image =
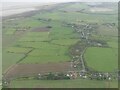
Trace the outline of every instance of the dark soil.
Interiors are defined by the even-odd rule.
[[[63,62],[59,63],[54,63],[40,64],[17,64],[13,67],[7,72],[5,73],[4,78],[7,79],[13,79],[19,77],[30,76],[36,75],[40,74],[38,73],[43,74],[51,72],[64,72],[69,71],[74,69],[70,67],[72,66],[71,65],[70,62]]]

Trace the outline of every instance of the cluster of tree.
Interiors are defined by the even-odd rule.
[[[74,45],[71,46],[69,52],[71,56],[73,56],[80,55],[80,54],[87,46],[86,42],[84,40],[80,40],[82,41],[79,41]],[[77,50],[78,50],[78,51],[77,52]]]
[[[71,78],[62,73],[55,74],[53,73],[49,73],[45,75],[38,76],[37,79],[44,80],[67,80]]]
[[[98,46],[100,44],[101,47],[108,47],[108,45],[106,41],[102,40],[89,39],[89,43],[90,41],[89,45],[92,46]]]
[[[40,18],[39,18],[36,20],[43,21],[51,21],[52,19]]]
[[[80,10],[75,11],[77,12],[81,12],[81,13],[86,9],[82,9]]]
[[[93,75],[89,76],[89,79],[94,80],[92,79],[99,80],[111,80],[111,77],[107,77],[104,75]]]
[[[8,86],[10,82],[9,80],[3,78],[2,83],[2,88],[8,88]]]
[[[117,25],[115,24],[117,23],[105,23],[102,25],[106,25],[109,26],[107,25],[113,26]]]
[[[52,26],[46,26],[46,28],[52,28]]]

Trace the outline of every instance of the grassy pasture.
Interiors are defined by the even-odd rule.
[[[97,31],[99,35],[108,36],[118,36],[118,31],[116,27],[115,26],[111,27],[113,26],[103,26],[101,25],[98,29],[98,31]]]
[[[58,40],[54,40],[50,43],[61,45],[72,45],[76,43],[76,42],[80,40],[78,39],[60,39]]]
[[[29,32],[24,36],[29,37],[46,37],[50,34],[47,32]]]
[[[115,23],[113,22],[118,23],[116,22],[117,20],[117,16],[115,15],[107,15],[95,14],[91,14],[87,13],[89,14],[78,12],[80,13],[76,12],[69,12],[65,13],[59,12],[54,12],[52,13],[48,13],[45,15],[43,14],[42,18],[50,18],[54,20],[57,20],[69,22],[73,22],[77,20],[81,20],[89,22],[106,23],[104,22],[108,23],[111,22]]]
[[[5,51],[12,53],[23,53],[23,54],[28,52],[32,49],[29,48],[25,48],[17,47],[10,47]]]
[[[74,33],[72,34],[62,34],[58,33],[60,34],[54,33],[53,34],[52,33],[50,37],[52,40],[63,39],[76,39],[80,38],[79,34]]]
[[[62,26],[62,22],[59,22],[58,25],[55,24],[52,29],[52,32],[51,33],[65,34],[72,34],[73,33],[73,29],[69,27],[66,27]],[[63,32],[64,30],[64,33]]]
[[[6,33],[5,34],[9,35],[13,35],[14,34],[16,30],[11,28],[12,29],[7,29]]]
[[[19,40],[20,41],[24,41],[28,42],[28,41],[32,42],[43,41],[49,41],[49,38],[47,37],[24,37]]]
[[[113,48],[118,48],[118,42],[113,42],[115,41],[111,42],[107,42],[110,47]]]
[[[36,27],[41,26],[45,26],[46,24],[35,19],[31,17],[32,18],[28,18],[22,19],[18,21],[18,25],[16,26],[23,27],[29,27],[29,26],[33,28]]]
[[[42,64],[43,63],[56,62],[61,62],[70,61],[70,57],[65,55],[57,56],[58,55],[54,55],[44,56],[46,55],[38,56],[29,56],[31,55],[27,56],[22,62],[19,63],[26,63],[24,64],[31,63],[38,63]]]
[[[33,51],[28,54],[28,56],[20,63],[44,63],[53,62],[57,62],[70,61],[70,57],[68,55],[68,47],[62,46],[54,45],[47,43],[42,43],[44,44],[40,43],[36,43],[36,44],[38,48],[39,49],[34,49]]]
[[[50,34],[47,32],[31,32],[27,34],[25,35],[27,36],[25,36],[18,41],[34,41],[32,42],[39,41],[48,41],[49,39],[48,35]]]
[[[61,46],[52,44],[48,42],[18,42],[13,46],[25,47],[29,47],[37,49],[39,48],[40,49],[47,50],[45,49],[51,50],[49,49],[53,50],[52,49],[54,50],[55,49],[68,48],[65,46]]]
[[[63,22],[59,23],[56,25],[57,24],[53,25],[52,31],[51,29],[50,35],[49,35],[52,40],[61,39],[75,39],[79,38],[79,34],[77,33],[72,32],[75,31],[70,27],[61,26],[63,25],[61,23]]]
[[[16,46],[23,47],[29,47],[34,48],[34,50],[28,54],[28,56],[20,63],[43,63],[54,62],[69,61],[70,59],[70,57],[68,55],[68,48],[67,46],[63,46],[55,45],[51,43],[47,42],[18,42],[17,41]]]
[[[87,64],[87,65],[95,70],[104,72],[109,71],[110,72],[115,70],[116,69],[117,69],[118,60],[115,54],[111,48],[102,48],[94,47],[90,47],[90,49],[89,47],[85,53],[84,58],[85,56],[85,60]]]
[[[117,85],[117,81],[107,82],[109,81],[103,81],[89,80],[82,79],[79,79],[75,80],[14,80],[11,82],[10,87],[15,88],[19,88],[23,87],[21,88],[27,88],[25,87],[30,88],[115,88],[119,87]]]
[[[25,56],[24,54],[20,54],[12,53],[8,53],[4,51],[3,50],[2,56],[3,54],[2,58],[3,56],[2,67],[3,72],[11,66],[15,64],[16,64],[17,60],[18,61]]]
[[[29,55],[34,56],[43,56],[56,55],[64,55],[65,53],[66,51],[67,53],[68,48],[57,48],[53,49],[49,48],[51,49],[48,48],[46,49],[37,49],[33,50],[30,54],[29,52]]]

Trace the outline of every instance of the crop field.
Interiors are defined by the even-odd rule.
[[[3,82],[4,87],[16,88],[20,87],[25,88],[23,87],[32,88],[90,88],[113,88],[117,86],[118,56],[118,28],[117,30],[118,25],[117,18],[118,20],[117,8],[116,3],[103,3],[94,5],[90,3],[70,2],[72,3],[61,3],[49,6],[50,5],[43,7],[42,6],[43,10],[39,9],[32,12],[24,13],[17,16],[9,17],[3,19],[3,35],[2,39],[3,47],[2,52],[3,58],[2,65],[3,78],[4,82],[11,82],[7,84]],[[55,74],[52,81],[50,77],[45,78],[49,73]],[[39,74],[45,75],[43,77],[34,78]],[[60,78],[58,73],[62,73],[64,79]],[[64,80],[69,79],[71,80]]]
[[[46,63],[36,64],[38,63],[34,64],[17,64],[14,66],[15,67],[11,69],[11,71],[6,73],[4,77],[7,79],[12,78],[16,78],[20,77],[23,78],[21,77],[31,76],[35,76],[39,73],[44,74],[48,72],[65,72],[69,70],[73,70],[72,69],[70,66],[70,62],[58,62],[60,63],[56,62],[53,63],[49,62],[51,63]]]

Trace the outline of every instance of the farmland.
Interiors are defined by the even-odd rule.
[[[97,4],[93,7],[87,3],[76,3],[63,3],[45,6],[43,10],[39,9],[34,12],[30,12],[21,14],[20,15],[6,18],[3,19],[3,79],[3,83],[5,87],[25,87],[48,88],[46,87],[52,88],[53,86],[56,88],[63,87],[67,88],[69,87],[78,88],[82,88],[86,87],[91,88],[95,87],[98,88],[108,88],[117,87],[117,81],[118,59],[118,34],[117,36],[118,31],[117,26],[118,28],[117,19],[117,10],[116,3],[102,3],[100,6]],[[22,82],[27,82],[24,86]],[[60,80],[64,78],[69,80]],[[44,76],[40,76],[38,79],[39,74]],[[24,80],[25,76],[28,78]],[[112,4],[112,7],[108,6]],[[36,79],[37,76],[37,81]]]
[[[117,58],[115,54],[112,50],[113,49],[106,48],[102,48],[90,47],[92,48],[88,48],[85,54],[85,59],[88,64],[89,67],[90,65],[90,67],[99,71],[105,71],[103,72],[109,71],[110,72],[118,68],[116,67],[118,66],[116,66],[118,62],[117,61],[118,58]],[[109,63],[109,65],[105,65],[108,63]]]
[[[61,87],[66,88],[93,88],[91,87],[98,88],[107,88],[108,86],[108,82],[107,81],[105,82],[101,81],[97,82],[99,81],[94,81],[81,79],[79,80],[65,80],[53,81],[51,80],[47,81],[49,80],[45,81],[47,80],[42,81],[36,80],[16,80],[12,82],[11,86],[14,88],[22,88],[20,87],[27,88],[25,87],[30,88],[34,88],[32,87],[37,88],[42,88],[40,87],[45,88],[57,88],[58,87],[63,88]],[[113,83],[110,83],[111,88],[113,88],[117,87],[117,84],[114,80]]]

